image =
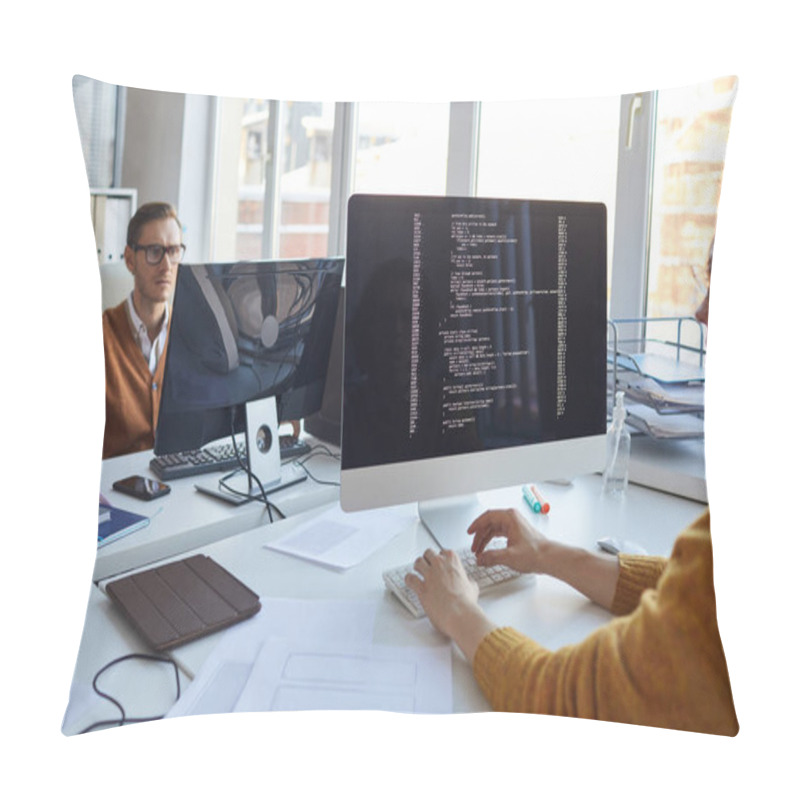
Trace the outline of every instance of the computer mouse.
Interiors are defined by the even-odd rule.
[[[597,541],[597,545],[603,550],[614,555],[622,553],[641,555],[647,555],[647,551],[642,547],[634,542],[627,540],[623,540],[613,537],[605,537]]]

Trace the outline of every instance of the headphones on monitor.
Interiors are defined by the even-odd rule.
[[[185,288],[192,296],[192,305],[196,312],[196,318],[185,330],[188,346],[196,353],[205,367],[218,374],[228,374],[240,366],[240,345],[243,338],[249,345],[248,349],[269,350],[278,342],[280,327],[276,314],[277,302],[274,277],[265,279],[272,285],[264,286],[264,275],[259,278],[247,272],[245,265],[235,265],[226,281],[214,274],[208,265],[192,266]]]

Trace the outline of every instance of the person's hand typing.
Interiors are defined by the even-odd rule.
[[[619,575],[619,562],[617,558],[589,552],[581,548],[566,545],[548,539],[530,524],[521,513],[513,509],[487,511],[476,519],[467,530],[474,536],[472,550],[476,555],[477,563],[482,566],[505,565],[520,572],[546,574],[562,580],[605,608],[611,608]],[[506,547],[486,549],[493,538],[507,538]]]
[[[443,634],[453,639],[471,663],[479,643],[495,626],[483,613],[477,603],[478,586],[469,579],[457,554],[450,549],[437,553],[429,548],[413,565],[418,574],[411,572],[405,578],[407,585],[415,591],[432,624]]]
[[[519,572],[528,573],[544,573],[544,558],[548,540],[537,530],[515,509],[486,511],[470,524],[467,532],[474,536],[471,548],[479,565],[488,566],[503,564]],[[486,549],[493,538],[505,538],[507,542],[506,547]]]
[[[414,562],[414,569],[419,575],[410,572],[406,577],[406,582],[416,593],[431,622],[443,633],[449,636],[453,635],[453,617],[465,607],[476,604],[478,593],[478,586],[469,579],[456,553],[451,550],[444,550],[439,553],[429,549]]]

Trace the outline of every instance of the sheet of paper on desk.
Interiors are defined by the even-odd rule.
[[[337,568],[346,569],[364,560],[415,521],[416,517],[413,511],[405,507],[346,513],[336,506],[278,540],[264,547]]]
[[[427,714],[452,712],[452,649],[448,646],[431,647],[351,646],[310,647],[282,640],[270,640],[263,645],[245,687],[235,707],[235,711],[312,711],[375,710]]]
[[[316,600],[280,598],[261,598],[262,608],[256,616],[238,624],[221,635],[220,641],[187,688],[166,716],[170,717],[187,715],[231,712],[246,684],[253,666],[264,642],[274,638],[317,642],[326,645],[335,642],[347,645],[367,645],[372,639],[377,603],[357,600]]]

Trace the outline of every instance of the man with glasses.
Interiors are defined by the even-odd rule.
[[[168,203],[154,202],[142,205],[129,222],[124,256],[126,265],[134,280],[134,287],[128,298],[117,306],[105,311],[102,318],[106,374],[106,414],[103,459],[153,447],[163,380],[169,321],[169,300],[174,288],[178,264],[186,251],[182,239],[182,229],[174,208]]]

